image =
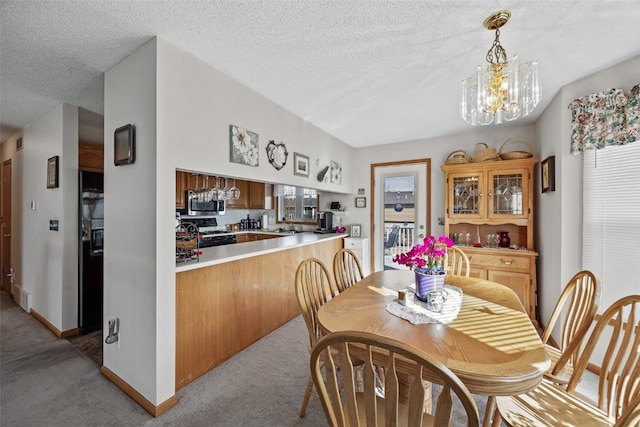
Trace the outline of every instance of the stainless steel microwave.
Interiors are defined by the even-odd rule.
[[[187,216],[200,216],[223,215],[225,214],[225,200],[219,200],[212,195],[210,191],[199,191],[187,190]]]

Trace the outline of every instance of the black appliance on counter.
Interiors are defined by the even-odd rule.
[[[313,232],[323,234],[331,233],[335,233],[335,230],[333,228],[333,213],[328,211],[322,211],[317,213],[318,224],[318,228]]]
[[[237,243],[236,235],[220,229],[218,227],[216,218],[186,218],[183,220],[193,224],[198,227],[198,244],[199,248],[204,248]]]
[[[103,260],[104,238],[104,208],[103,173],[81,171],[79,175],[79,240],[78,261],[79,265],[78,276],[78,327],[81,334],[85,334],[101,329],[103,320]]]

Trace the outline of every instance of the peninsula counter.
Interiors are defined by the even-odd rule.
[[[309,257],[315,257],[323,261],[330,271],[334,254],[343,247],[344,234],[326,234],[301,233],[275,238],[202,249],[199,262],[185,262],[176,266],[176,391],[183,387],[300,314],[295,292],[295,272],[300,262]]]

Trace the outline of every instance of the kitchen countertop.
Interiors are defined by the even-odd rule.
[[[229,234],[250,233],[275,235],[280,235],[283,237],[248,242],[225,245],[199,249],[203,252],[198,261],[187,261],[176,264],[176,272],[182,272],[251,257],[276,252],[293,248],[312,244],[323,241],[348,237],[350,235],[338,233],[320,234],[309,232],[305,232],[293,234],[274,232],[248,230],[250,231],[235,232]]]

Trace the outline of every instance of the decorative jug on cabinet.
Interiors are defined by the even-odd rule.
[[[508,236],[508,232],[504,231],[499,231],[499,238],[500,236],[499,243],[498,247],[509,247],[510,245],[510,237]]]

